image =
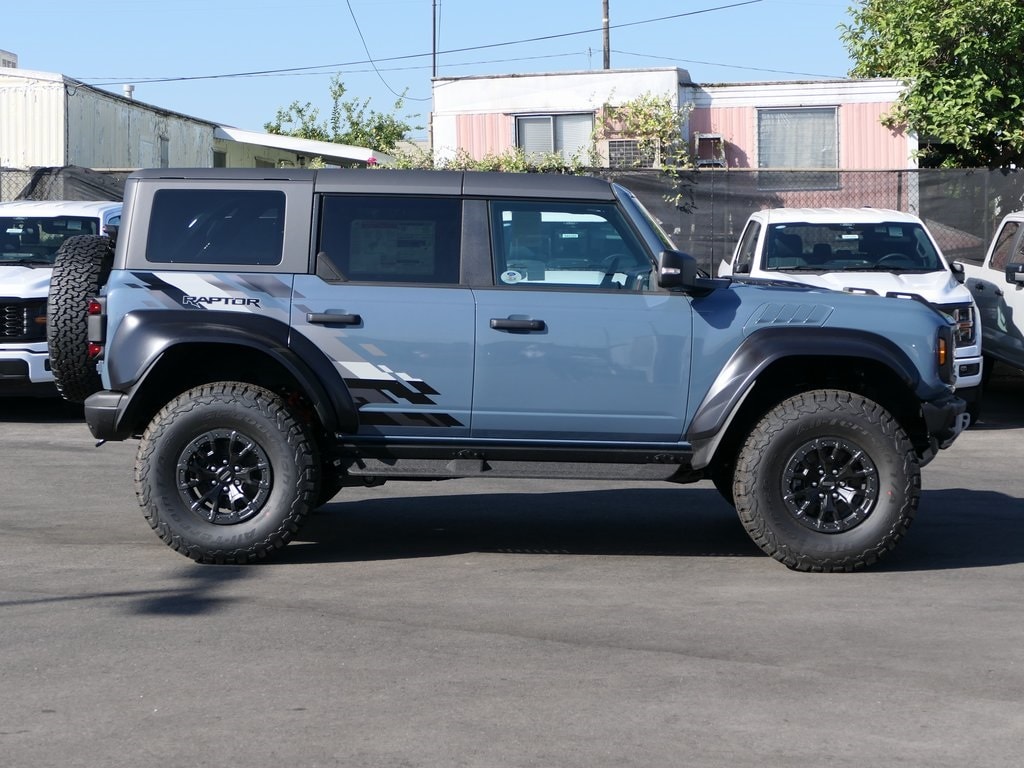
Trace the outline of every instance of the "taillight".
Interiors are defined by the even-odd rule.
[[[87,352],[89,360],[97,360],[103,357],[106,328],[105,298],[99,297],[90,299],[87,306],[87,339],[88,343]]]

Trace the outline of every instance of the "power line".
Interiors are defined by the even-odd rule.
[[[618,54],[651,59],[718,67],[765,72],[776,74],[798,75],[830,79],[841,79],[845,76],[798,72],[740,65],[734,65],[712,62],[672,57],[666,57],[625,51],[613,50]]]
[[[316,70],[330,70],[345,67],[430,57],[432,53],[413,54],[381,58],[376,60],[364,60],[330,64],[205,75],[166,77],[117,77],[78,78],[91,85],[122,84],[146,84],[170,82],[177,82],[291,74]],[[441,55],[474,51],[558,39],[604,31],[602,26],[578,31],[541,36],[525,39],[451,49],[437,52]],[[742,0],[742,1],[719,6],[639,21],[610,25],[610,30],[649,24],[759,3],[764,0]]]
[[[350,0],[345,0],[357,32],[369,61],[378,77],[385,87],[394,95],[400,99],[405,97],[402,94],[397,93],[384,78],[377,66],[371,54],[351,4]]]

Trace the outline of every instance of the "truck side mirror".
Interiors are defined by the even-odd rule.
[[[961,262],[955,261],[950,264],[950,268],[954,278],[958,283],[963,284],[966,278],[965,270],[963,265]]]
[[[1007,283],[1015,284],[1019,287],[1024,286],[1024,263],[1016,262],[1011,262],[1006,265],[1005,270],[1005,278]]]

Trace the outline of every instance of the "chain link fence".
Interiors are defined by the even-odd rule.
[[[880,207],[909,212],[922,217],[948,259],[980,263],[994,229],[1007,212],[1024,209],[1024,172],[1016,170],[960,169],[930,169],[887,171],[779,171],[707,169],[689,172],[674,178],[663,172],[645,170],[601,173],[631,189],[671,235],[678,248],[695,256],[706,271],[716,273],[719,263],[730,255],[749,214],[760,209],[784,207]]]
[[[713,274],[722,260],[730,255],[750,212],[766,208],[791,207],[882,207],[915,213],[924,220],[948,259],[980,263],[994,229],[1007,212],[1024,209],[1024,170],[934,169],[879,171],[787,171],[704,169],[673,176],[659,170],[604,170],[595,172],[631,189],[671,235],[678,248],[695,256],[703,268]],[[106,199],[121,200],[127,171],[98,171],[80,168],[37,168],[33,169],[0,169],[0,201],[19,199]]]
[[[72,166],[63,168],[44,167],[28,169],[0,168],[0,202],[19,200],[122,200],[125,180],[129,171],[100,171]]]

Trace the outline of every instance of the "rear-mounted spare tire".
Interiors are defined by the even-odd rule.
[[[57,252],[50,284],[47,308],[47,335],[50,363],[56,386],[62,397],[72,402],[81,403],[90,395],[100,390],[102,385],[95,361],[89,358],[88,345],[88,306],[90,299],[96,296],[109,275],[113,255],[110,239],[97,236],[76,236],[66,240]]]

